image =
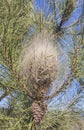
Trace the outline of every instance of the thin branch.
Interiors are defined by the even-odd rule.
[[[1,96],[0,97],[0,101],[8,95],[7,88],[5,85],[0,82],[0,87],[4,88],[5,91],[3,95]]]
[[[76,70],[76,65],[78,52],[80,51],[80,45],[79,45],[74,49],[73,60],[72,58],[71,68],[71,72],[69,76],[67,78],[65,82],[64,80],[64,82],[60,87],[59,86],[57,90],[56,88],[56,90],[52,95],[44,97],[44,99],[49,100],[47,99],[51,99],[61,92],[62,92],[62,89],[63,91],[66,87],[67,86],[70,84],[74,77]]]
[[[5,90],[7,88],[4,84],[0,82],[0,87],[3,87]]]
[[[35,99],[35,98],[32,93],[28,90],[25,84],[23,84],[22,87],[23,91],[27,93],[27,94],[30,98]]]
[[[70,33],[66,32],[66,34],[64,31],[64,34],[71,35],[84,35],[83,33]],[[62,30],[62,32],[63,32],[63,31]]]
[[[63,89],[68,85],[69,85],[72,80],[72,75],[69,75],[64,83],[59,87],[58,86],[58,90],[57,88],[56,91],[51,95],[44,98],[48,100],[49,99],[51,99],[61,92],[62,92]]]
[[[82,14],[77,20],[70,25],[68,26],[63,27],[63,29],[66,29],[76,25],[84,16]]]
[[[57,20],[55,19],[57,19],[56,10],[56,0],[54,0],[53,2],[54,12],[53,10],[54,14],[54,32],[52,33],[56,34],[57,33],[59,29],[58,28]]]
[[[54,11],[54,19],[56,19],[56,0],[53,1]],[[55,23],[57,24],[56,20]]]
[[[4,0],[6,6],[8,11],[8,15],[10,16],[10,5],[8,1],[6,0]]]
[[[3,100],[7,95],[8,97],[8,94],[6,90],[3,95],[0,97],[0,101]]]
[[[12,60],[10,56],[7,51],[7,47],[5,43],[3,43],[3,40],[1,36],[0,37],[0,41],[2,44],[1,43],[2,49],[1,47],[3,54],[3,55],[7,61],[10,67],[12,68]]]
[[[81,92],[84,90],[84,86],[83,85],[80,91],[71,101],[65,109],[64,111],[70,110],[68,109],[71,108],[72,104],[73,106],[74,104],[80,96]]]
[[[74,7],[75,3],[74,5],[73,1],[71,1],[67,0],[66,3],[66,5],[64,6],[66,6],[63,12],[61,20],[59,27],[62,28],[60,27],[64,24],[63,23],[67,21],[69,16],[70,16],[73,11],[75,6]]]
[[[35,98],[32,94],[27,88],[25,84],[22,85],[21,83],[22,88],[24,92],[26,92],[29,97],[33,99],[35,99]],[[0,86],[4,88],[5,89],[5,93],[0,97],[0,101],[8,95],[7,88],[9,86],[6,86],[0,82]]]

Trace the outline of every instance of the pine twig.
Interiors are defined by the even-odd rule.
[[[64,83],[59,87],[58,88],[52,95],[45,97],[47,100],[50,99],[51,99],[61,92],[62,92],[62,91],[65,87],[66,85],[67,87],[68,83],[69,85],[72,80],[72,75],[69,75]]]
[[[8,63],[12,70],[12,60],[7,51],[7,47],[5,43],[3,43],[3,40],[1,36],[0,35],[0,40],[2,48],[1,47],[3,54],[4,58],[6,59]]]
[[[71,101],[65,109],[64,111],[70,110],[68,109],[71,108],[72,104],[73,106],[74,104],[80,96],[81,92],[84,90],[84,86],[82,86],[80,91]]]
[[[61,20],[59,27],[62,28],[60,27],[64,24],[63,23],[67,21],[69,16],[70,16],[73,11],[75,6],[73,5],[75,5],[74,2],[77,3],[75,1],[71,0],[72,1],[67,0],[66,3],[66,5],[64,6],[66,6],[63,12]]]
[[[23,84],[22,87],[23,91],[27,93],[27,94],[31,99],[35,99],[34,95],[28,90],[25,84]]]
[[[63,27],[63,29],[65,29],[75,26],[84,16],[82,14],[78,19],[71,24],[71,25]]]
[[[0,97],[0,101],[3,100],[7,95],[8,97],[8,94],[6,90],[3,95]]]
[[[0,101],[8,95],[7,89],[5,85],[0,82],[0,86],[4,88],[5,90],[4,95],[3,93],[1,97],[0,95]]]
[[[48,99],[46,100],[51,99],[61,92],[62,92],[63,88],[64,90],[66,86],[70,84],[70,83],[73,79],[74,75],[76,71],[76,64],[78,52],[80,51],[80,45],[79,45],[75,48],[74,52],[75,50],[73,57],[71,65],[71,71],[70,75],[69,75],[64,83],[59,87],[58,86],[58,90],[57,88],[56,90],[53,94],[49,96],[45,96],[45,99]]]

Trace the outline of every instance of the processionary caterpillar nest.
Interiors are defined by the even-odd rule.
[[[57,54],[56,47],[52,41],[51,43],[48,39],[41,37],[39,37],[35,39],[34,40],[31,44],[31,45],[25,48],[22,53],[21,66],[22,74],[25,80],[26,80],[26,84],[29,84],[30,88],[30,89],[35,95],[39,95],[39,97],[43,95],[41,94],[46,94],[46,93],[50,86],[53,81],[54,80],[55,80],[57,73],[57,63],[58,65]]]

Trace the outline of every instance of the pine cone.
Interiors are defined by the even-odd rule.
[[[35,101],[32,103],[32,113],[34,120],[35,124],[38,125],[41,121],[44,115],[45,115],[46,109],[47,109],[46,104],[42,103],[40,104],[39,102]]]

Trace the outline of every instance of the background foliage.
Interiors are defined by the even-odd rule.
[[[84,102],[83,104],[84,98],[84,42],[84,12],[83,8],[84,4],[82,0],[80,4],[78,3],[81,1],[73,0],[46,0],[40,1],[42,0],[35,0],[37,1],[29,0],[0,0],[0,93],[0,102],[5,98],[8,100],[7,105],[3,107],[0,107],[0,130],[23,130],[21,129],[29,130],[35,130],[33,129],[42,130],[71,130],[84,129]],[[60,63],[61,69],[60,76],[58,77],[59,81],[53,93],[49,96],[48,96],[46,100],[48,107],[52,100],[57,99],[59,103],[61,103],[62,97],[67,104],[64,108],[62,103],[61,106],[61,110],[58,109],[57,104],[53,109],[48,109],[46,113],[38,127],[34,123],[32,116],[31,110],[32,98],[33,98],[31,94],[28,90],[28,87],[24,87],[24,81],[21,76],[18,70],[18,63],[21,52],[24,47],[29,45],[31,40],[44,30],[51,35],[54,41],[57,45],[63,52],[64,57],[68,57],[69,62],[67,65],[63,59]],[[72,96],[71,91],[68,90],[75,78],[78,81],[80,85],[79,89],[75,88],[73,96]],[[76,20],[71,22],[70,18],[71,18],[75,11],[76,13],[78,8],[80,8],[80,15]],[[72,98],[67,101],[68,97],[71,96]],[[67,77],[64,73],[68,73]],[[74,87],[73,85],[72,90],[73,92]],[[64,98],[64,95],[66,95],[66,98]],[[68,70],[66,69],[68,65]],[[76,90],[78,92],[75,94]]]

